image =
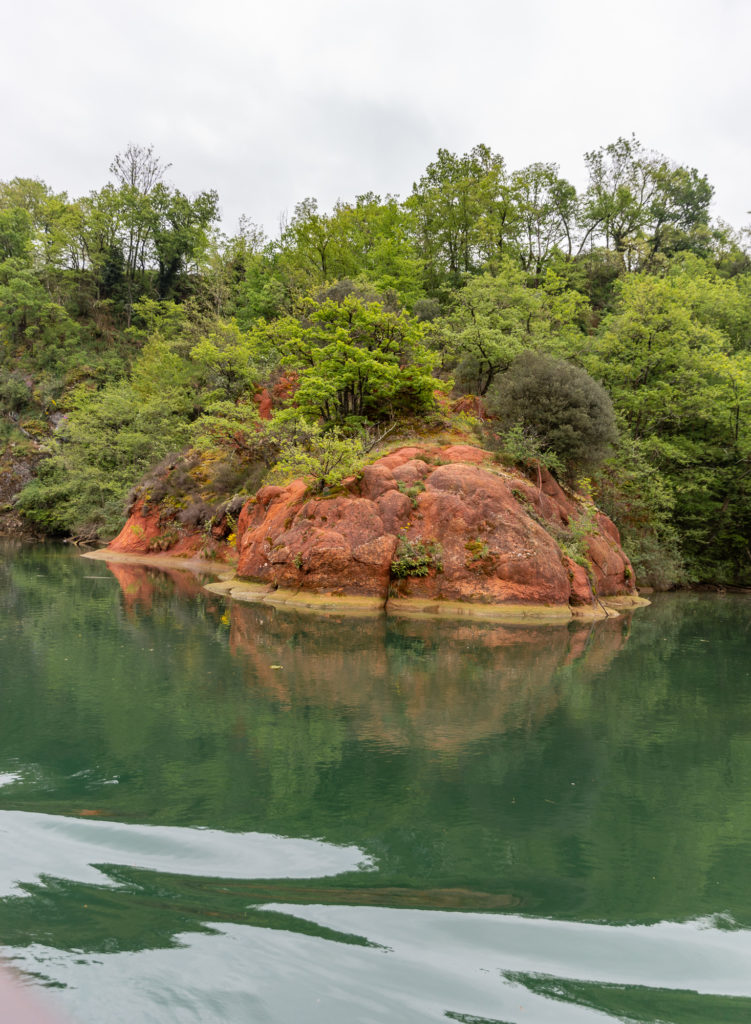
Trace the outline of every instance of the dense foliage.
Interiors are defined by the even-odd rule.
[[[218,230],[216,192],[187,197],[166,182],[167,166],[148,148],[131,145],[111,163],[109,182],[100,190],[76,199],[29,178],[0,183],[0,444],[47,456],[17,502],[29,521],[54,534],[108,535],[119,527],[130,488],[157,462],[192,445],[203,454],[204,500],[217,501],[254,490],[266,470],[307,472],[317,488],[335,483],[386,429],[425,430],[438,416],[450,417],[450,393],[481,396],[509,450],[549,455],[550,467],[564,475],[588,474],[597,502],[616,520],[642,580],[751,583],[751,267],[746,234],[710,220],[711,184],[697,171],[645,150],[635,139],[622,139],[585,155],[589,183],[580,193],[548,162],[510,172],[501,156],[482,145],[461,156],[441,150],[403,200],[368,193],[323,213],[313,198],[301,201],[275,240],[246,220],[233,238]],[[263,394],[274,411],[271,422],[258,416]]]

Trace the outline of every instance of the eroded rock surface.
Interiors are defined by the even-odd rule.
[[[357,595],[499,605],[588,606],[601,597],[634,595],[633,572],[613,522],[564,492],[551,475],[543,473],[537,483],[493,462],[491,454],[470,445],[404,447],[367,466],[359,479],[349,479],[334,497],[310,497],[302,480],[283,487],[265,487],[243,508],[238,525],[238,576],[283,588],[338,595]],[[562,550],[561,541],[569,549],[589,516],[589,535],[578,539],[580,551],[588,555],[588,564],[580,565]]]

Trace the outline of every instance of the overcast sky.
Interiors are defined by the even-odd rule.
[[[105,184],[112,156],[131,142],[154,145],[161,158],[172,163],[168,179],[187,193],[217,188],[226,230],[234,231],[243,212],[275,234],[281,214],[305,196],[316,196],[323,208],[367,190],[405,195],[441,146],[462,153],[479,141],[504,155],[511,170],[537,160],[558,161],[563,174],[580,186],[585,182],[582,153],[633,132],[646,146],[705,172],[716,189],[714,212],[738,227],[751,222],[751,59],[751,0],[514,0],[378,0],[366,4],[357,0],[131,0],[123,4],[101,0],[6,0],[0,44],[0,180],[18,176],[41,177],[52,187],[76,196]]]

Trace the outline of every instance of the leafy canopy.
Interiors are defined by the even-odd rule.
[[[295,404],[305,416],[332,424],[376,422],[399,415],[414,415],[432,408],[437,384],[431,373],[436,361],[424,344],[422,326],[404,312],[387,312],[380,302],[367,302],[350,293],[340,303],[331,298],[320,302],[311,298],[305,301],[301,319],[287,317],[275,324],[273,330],[280,343],[285,365],[299,373],[299,387],[295,395]]]

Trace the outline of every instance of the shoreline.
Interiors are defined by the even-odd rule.
[[[234,576],[235,565],[205,559],[164,554],[156,554],[113,552],[106,548],[102,548],[94,551],[84,552],[79,552],[80,557],[101,561],[136,564],[168,569],[181,569],[197,573],[200,572],[226,579]]]
[[[240,579],[233,575],[236,567],[204,559],[156,554],[112,552],[105,548],[90,552],[82,552],[81,557],[95,560],[149,566],[160,569],[175,569],[214,576],[215,581],[202,585],[206,592],[234,600],[322,614],[345,614],[352,617],[389,616],[411,618],[455,619],[514,625],[566,625],[572,622],[592,622],[614,617],[650,604],[649,600],[636,594],[607,597],[589,606],[518,604],[490,604],[419,598],[328,594],[282,588],[266,583]]]

